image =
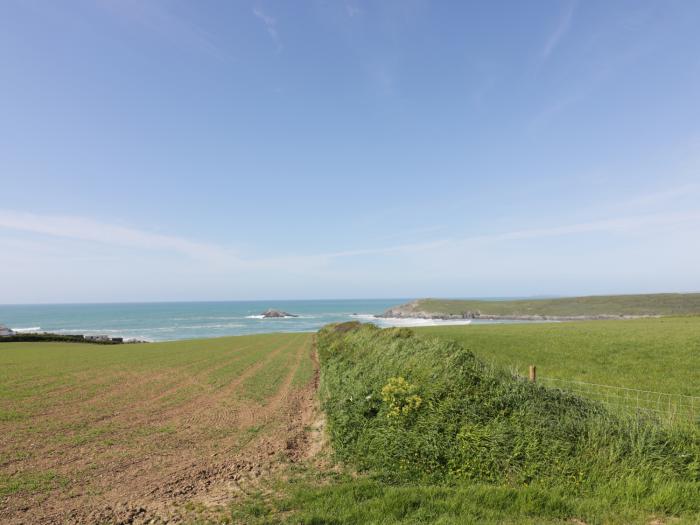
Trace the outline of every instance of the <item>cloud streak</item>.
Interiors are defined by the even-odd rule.
[[[700,184],[696,183],[689,183],[687,184],[651,193],[640,195],[625,202],[623,204],[627,206],[649,206],[664,203],[670,200],[686,197],[696,197],[700,192]]]
[[[377,247],[365,247],[305,255],[274,254],[269,257],[244,257],[231,247],[101,222],[82,217],[31,214],[0,209],[0,265],[10,286],[4,290],[4,302],[100,301],[106,298],[125,300],[229,299],[233,297],[302,297],[348,294],[348,282],[353,282],[352,294],[394,296],[398,293],[423,295],[465,286],[482,286],[482,293],[505,293],[504,285],[531,291],[524,276],[540,275],[538,286],[554,291],[553,275],[559,275],[559,285],[600,279],[595,264],[609,256],[615,263],[603,271],[609,277],[616,267],[629,267],[651,276],[658,287],[689,286],[698,281],[681,282],[674,272],[688,273],[686,266],[700,261],[700,248],[693,242],[700,227],[700,210],[628,216],[539,228],[530,228]],[[590,262],[578,267],[565,252],[558,252],[556,241],[544,247],[534,244],[537,239],[583,237],[590,250],[579,256]],[[618,242],[628,244],[635,255],[621,258],[609,248]],[[667,253],[683,253],[683,258],[667,257]]]
[[[176,14],[172,9],[172,5],[156,2],[148,2],[137,0],[100,0],[95,4],[112,15],[126,20],[141,27],[150,33],[156,34],[168,40],[174,45],[187,45],[199,49],[213,57],[222,60],[227,59],[228,55],[215,41],[211,34],[195,24],[193,20],[183,15]]]
[[[661,213],[623,217],[558,226],[547,228],[534,228],[498,233],[457,238],[447,238],[427,242],[398,245],[386,248],[344,251],[326,254],[329,258],[352,257],[363,255],[397,254],[404,253],[431,251],[443,247],[464,247],[482,244],[534,239],[580,235],[592,233],[617,234],[633,233],[659,227],[679,226],[685,224],[700,223],[700,211]]]
[[[239,261],[237,255],[231,250],[214,245],[192,241],[179,237],[154,233],[132,228],[107,224],[82,217],[33,214],[0,209],[0,228],[56,237],[66,238],[130,248],[173,251],[194,259],[225,260],[232,262]]]
[[[254,268],[265,269],[282,267],[299,270],[328,265],[332,260],[373,255],[396,255],[420,252],[433,252],[444,247],[464,247],[482,244],[578,235],[593,233],[616,234],[634,233],[660,227],[674,227],[686,224],[700,223],[700,211],[670,212],[622,217],[543,228],[535,228],[473,236],[437,239],[418,243],[410,243],[378,248],[362,248],[308,255],[284,255],[268,258],[243,258],[235,250],[215,244],[198,242],[176,236],[159,234],[132,228],[107,224],[82,217],[40,215],[0,209],[0,229],[5,229],[76,240],[153,251],[172,251],[193,259],[226,264],[232,269]]]
[[[488,241],[492,242],[514,240],[543,238],[591,233],[595,232],[613,234],[629,233],[655,227],[677,225],[690,222],[700,221],[700,211],[692,211],[688,212],[678,212],[641,215],[580,223],[549,228],[529,229],[514,231],[505,233],[467,238],[462,240],[463,243]]]
[[[556,49],[561,41],[566,35],[569,32],[574,15],[576,5],[576,1],[570,1],[560,16],[553,32],[549,36],[541,53],[541,58],[544,62],[549,59]]]
[[[264,12],[261,8],[257,7],[252,10],[255,17],[261,20],[264,26],[266,31],[273,41],[277,44],[278,48],[281,48],[278,31],[277,30],[277,20],[273,17]]]
[[[67,239],[113,247],[138,250],[142,255],[151,252],[165,252],[177,254],[189,260],[204,264],[206,268],[225,272],[261,270],[300,272],[310,271],[326,265],[331,261],[328,255],[287,255],[265,258],[244,258],[234,249],[214,243],[197,242],[180,236],[162,234],[144,230],[105,223],[84,217],[57,215],[44,215],[0,209],[0,230],[16,231],[62,239]]]

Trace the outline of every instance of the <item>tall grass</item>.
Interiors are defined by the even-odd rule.
[[[514,487],[534,486],[582,501],[606,502],[608,511],[632,507],[663,514],[700,513],[700,432],[694,426],[667,428],[646,417],[623,417],[609,413],[603,405],[567,393],[533,384],[484,363],[455,341],[422,337],[407,329],[381,330],[373,326],[347,323],[326,327],[318,333],[318,346],[322,369],[321,395],[333,448],[340,459],[383,482],[398,485],[435,484],[449,486],[478,483]]]

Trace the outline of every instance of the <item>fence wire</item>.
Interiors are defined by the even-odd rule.
[[[654,415],[666,422],[672,422],[685,421],[695,423],[700,423],[700,397],[644,390],[585,382],[544,377],[538,377],[537,381],[547,386],[574,393],[581,396],[601,402],[613,409],[628,413],[645,413]]]

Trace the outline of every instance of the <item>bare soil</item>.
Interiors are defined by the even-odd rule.
[[[307,458],[319,450],[323,432],[315,395],[318,384],[318,365],[315,355],[309,355],[309,345],[299,345],[291,349],[281,345],[214,392],[191,396],[183,403],[168,404],[162,401],[180,390],[197,387],[197,375],[160,389],[148,389],[150,396],[134,395],[134,403],[108,415],[86,422],[78,409],[69,403],[42,416],[74,419],[91,428],[109,428],[109,441],[95,439],[58,445],[46,436],[38,435],[29,458],[4,461],[3,471],[10,474],[45,471],[56,472],[62,481],[60,486],[47,492],[19,492],[0,499],[0,522],[10,524],[111,524],[180,523],[200,520],[225,521],[227,508],[238,493],[248,491],[266,477],[294,462]],[[259,403],[238,394],[241,385],[286,350],[295,352],[274,395]],[[92,402],[123,396],[131,389],[145,389],[144,377],[106,387]],[[307,385],[295,386],[292,380],[305,359],[314,359],[314,373]]]

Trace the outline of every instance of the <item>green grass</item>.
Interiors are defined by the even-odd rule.
[[[479,312],[483,315],[505,315],[580,316],[611,315],[700,315],[700,292],[690,294],[661,294],[594,296],[547,299],[517,300],[498,301],[494,300],[468,300],[422,299],[405,306],[407,310],[423,311],[438,314],[453,314],[460,315],[466,312]]]
[[[649,494],[635,493],[634,488],[588,497],[568,494],[564,489],[537,486],[517,487],[487,485],[478,483],[456,486],[434,485],[389,485],[365,478],[322,486],[304,485],[292,490],[287,499],[257,504],[258,523],[276,523],[275,517],[285,509],[300,509],[286,522],[298,524],[350,524],[354,525],[373,524],[435,524],[452,525],[493,523],[518,525],[571,524],[573,519],[585,519],[588,524],[628,525],[633,524],[647,525],[657,516],[673,516],[676,508],[683,506],[683,500],[695,496],[686,492],[675,492],[675,487],[669,485],[655,492],[655,505],[666,508],[667,512],[655,514],[633,503],[621,507],[617,500],[623,493],[631,502],[647,499]],[[700,513],[692,512],[670,518],[675,525],[693,525],[700,521]],[[257,522],[246,518],[245,523]]]
[[[16,493],[29,492],[37,493],[46,492],[58,487],[66,486],[67,480],[57,474],[53,471],[45,471],[41,472],[23,472],[13,475],[9,475],[0,473],[0,497],[12,495]]]
[[[457,342],[484,360],[525,375],[530,364],[536,364],[540,376],[588,382],[687,395],[700,396],[700,317],[686,317],[635,320],[528,324],[451,326],[418,328],[415,332],[427,336],[433,336]]]
[[[15,410],[0,410],[0,422],[11,421],[18,421],[23,419],[27,417],[27,415],[22,413]]]
[[[287,338],[276,336],[272,339],[255,341],[254,343],[241,346],[233,359],[228,360],[222,365],[217,365],[212,368],[211,364],[199,365],[196,368],[201,372],[205,372],[209,379],[209,383],[217,388],[224,386],[229,383],[232,377],[236,377],[244,370],[267,356],[276,349],[281,347],[288,348],[289,344]],[[197,373],[195,370],[191,373]]]
[[[303,359],[293,378],[293,385],[297,386],[301,386],[309,383],[314,373],[314,365],[312,359]],[[311,356],[312,350],[312,341],[310,338],[304,350],[304,356]]]
[[[264,367],[259,370],[242,384],[241,395],[246,398],[255,400],[259,402],[263,402],[271,396],[280,386],[288,371],[292,370],[295,364],[297,355],[297,349],[301,342],[309,339],[308,334],[289,334],[284,338],[287,341],[285,349],[291,348],[295,351],[289,351],[281,352],[277,355]],[[302,359],[310,361],[309,355],[303,355]]]
[[[292,506],[300,509],[301,523],[404,523],[551,522],[576,518],[591,523],[647,523],[654,517],[680,517],[688,524],[700,517],[700,431],[691,427],[665,427],[650,420],[616,416],[597,403],[515,378],[501,369],[485,364],[458,343],[436,337],[419,337],[407,329],[379,330],[373,327],[348,324],[322,330],[317,340],[322,364],[322,397],[331,439],[337,458],[373,479],[319,488],[305,488]],[[369,498],[364,510],[357,510],[355,483]]]

